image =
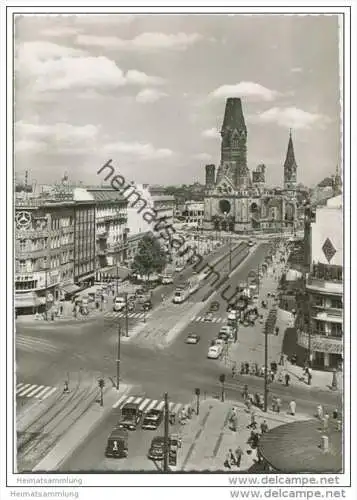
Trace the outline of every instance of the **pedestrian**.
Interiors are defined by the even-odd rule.
[[[236,460],[236,464],[238,468],[239,468],[241,464],[242,454],[243,456],[243,451],[241,447],[239,445],[235,451]]]
[[[317,406],[317,411],[316,415],[319,420],[322,420],[323,416],[323,407],[320,405]]]
[[[296,403],[293,399],[289,404],[290,414],[293,416],[295,416],[296,408]]]
[[[249,362],[245,363],[245,373],[248,374],[249,374],[249,363],[247,363]]]
[[[290,376],[287,372],[285,375],[285,384],[288,388],[290,380]]]
[[[249,394],[248,390],[248,386],[249,385],[245,384],[243,389],[242,396],[245,402],[248,398],[248,394]]]
[[[291,358],[291,363],[295,365],[297,364],[297,357],[296,353],[294,353]]]
[[[271,382],[274,382],[275,374],[275,373],[272,369],[270,372],[270,376]]]
[[[232,378],[235,378],[236,374],[236,363],[234,363],[232,367]]]
[[[281,400],[280,398],[276,398],[276,412],[279,413],[280,413],[281,405]]]
[[[226,455],[226,457],[224,463],[224,467],[229,468],[227,469],[231,469],[230,460],[230,455],[229,451]]]
[[[272,401],[272,411],[275,412],[277,411],[277,400],[276,396],[273,396]]]
[[[279,332],[279,327],[276,327],[275,330],[275,335],[278,336]]]
[[[257,426],[255,413],[253,411],[251,414],[251,423],[246,427],[252,429],[256,429]]]
[[[161,302],[163,303],[164,302],[164,298],[165,298],[164,294],[161,294]]]
[[[268,430],[268,426],[266,420],[265,420],[261,423],[260,427],[262,435],[263,434],[267,432]]]
[[[337,408],[333,410],[333,414],[331,415],[333,415],[333,419],[337,419],[339,415],[338,409]]]
[[[330,414],[326,413],[323,419],[323,426],[324,430],[327,430],[328,429],[329,419],[329,415]]]
[[[233,449],[229,449],[229,459],[230,465],[235,465],[236,463],[236,458],[232,450]]]
[[[60,309],[60,314],[62,317],[63,311],[63,306],[61,303],[60,307],[59,311]]]

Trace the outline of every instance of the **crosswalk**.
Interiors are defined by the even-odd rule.
[[[148,398],[137,396],[131,396],[123,395],[112,407],[113,409],[117,409],[128,403],[133,403],[139,405],[139,409],[145,413],[151,410],[164,410],[164,406],[165,404],[164,400],[155,400]],[[170,413],[177,414],[181,411],[186,411],[190,405],[181,403],[169,402],[169,409]]]
[[[46,399],[53,394],[54,394],[58,387],[40,385],[25,383],[18,383],[16,386],[16,397],[30,398],[34,398],[42,400]]]
[[[205,320],[205,316],[196,316],[191,319],[191,322],[203,322],[207,324],[214,323],[220,323],[226,320],[226,318],[220,317],[213,317],[208,321],[209,320]]]
[[[118,312],[112,311],[108,311],[104,313],[104,317],[110,317],[125,318],[125,312]],[[137,319],[144,318],[145,314],[145,313],[141,312],[130,312],[132,313],[128,313],[128,318],[133,319]],[[146,317],[148,317],[148,313],[147,314],[146,312]]]
[[[26,335],[22,335],[16,334],[15,339],[16,344],[16,348],[22,350],[30,352],[38,352],[51,354],[59,351],[60,349],[59,347],[54,345],[51,342],[41,338],[38,338]]]

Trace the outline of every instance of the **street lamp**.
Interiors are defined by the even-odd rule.
[[[221,384],[221,401],[224,402],[225,398],[225,374],[221,374],[219,377],[219,380]]]
[[[42,268],[43,271],[45,271],[45,319],[48,320],[48,293],[47,289],[48,285],[48,273],[49,267],[47,264],[45,267],[45,264]]]
[[[200,403],[200,389],[198,388],[195,389],[196,401],[196,414],[199,415]]]

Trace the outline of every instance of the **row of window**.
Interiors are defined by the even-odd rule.
[[[312,268],[311,277],[328,281],[343,281],[343,270],[342,266],[336,266],[319,263],[317,264],[313,264]]]
[[[343,303],[342,298],[339,297],[335,298],[326,298],[322,296],[318,295],[313,298],[313,300],[312,305],[318,307],[331,308],[342,309],[343,307]]]
[[[328,323],[324,321],[314,320],[313,321],[313,330],[316,334],[320,335],[324,335],[338,337],[342,337],[343,334],[342,325],[341,323]]]

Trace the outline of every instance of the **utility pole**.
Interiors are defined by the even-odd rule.
[[[265,333],[264,331],[265,337],[265,362],[264,381],[264,412],[268,412],[268,331],[267,324],[265,324]]]
[[[117,352],[116,367],[117,373],[116,388],[119,392],[120,374],[120,367],[121,347],[121,326],[119,321],[118,328],[118,337]]]
[[[239,321],[240,311],[238,311],[238,302],[236,299],[235,305],[236,317],[235,334],[235,338],[234,340],[236,344],[238,340],[238,329]]]
[[[225,400],[225,374],[221,374],[219,377],[219,380],[221,384],[221,401],[224,402]]]
[[[116,264],[116,295],[118,295],[118,274],[119,276],[118,271],[118,264]]]
[[[230,234],[229,239],[229,273],[231,272],[232,268],[232,239]]]
[[[167,391],[164,395],[164,404],[165,402],[164,409],[164,461],[163,468],[165,473],[169,472],[168,460],[169,458],[169,409],[168,394]]]
[[[48,319],[48,293],[47,288],[48,284],[47,275],[47,269],[46,267],[45,274],[45,316],[46,322]]]
[[[125,336],[128,337],[128,294],[129,293],[125,292]]]
[[[258,288],[257,292],[259,295],[260,291],[260,267],[258,264],[257,273],[257,282]]]
[[[195,390],[196,398],[196,414],[199,415],[200,405],[200,388],[196,388]]]

